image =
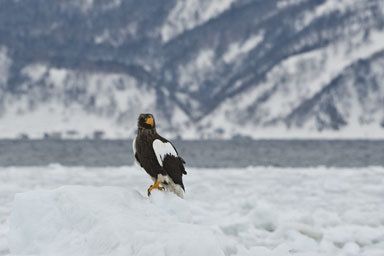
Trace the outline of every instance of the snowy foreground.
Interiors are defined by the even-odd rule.
[[[186,193],[184,201],[170,193],[155,191],[150,199],[146,198],[146,190],[151,181],[145,173],[135,167],[101,168],[66,167],[54,165],[48,167],[20,168],[0,168],[0,255],[155,255],[159,256],[186,255],[275,255],[303,255],[384,256],[384,167],[374,167],[356,169],[326,168],[322,167],[301,169],[263,167],[240,169],[202,169],[188,168],[189,174],[185,177]]]

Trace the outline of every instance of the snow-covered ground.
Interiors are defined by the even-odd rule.
[[[299,255],[384,256],[384,167],[351,168],[347,169],[318,167],[301,169],[266,167],[253,167],[242,169],[206,169],[188,168],[188,174],[185,178],[186,193],[184,201],[169,193],[155,191],[150,199],[146,198],[146,190],[151,181],[147,175],[136,167],[104,168],[67,167],[53,165],[45,167],[20,167],[0,168],[0,255],[155,255]]]

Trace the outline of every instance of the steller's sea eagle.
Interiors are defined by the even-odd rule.
[[[154,183],[148,189],[148,196],[150,196],[152,190],[155,189],[163,190],[165,189],[173,192],[177,195],[182,198],[185,190],[182,179],[182,175],[187,173],[184,167],[185,161],[178,155],[177,151],[171,142],[157,134],[154,118],[152,114],[140,114],[138,118],[138,132],[133,144],[133,148],[135,159],[140,166],[150,175]]]

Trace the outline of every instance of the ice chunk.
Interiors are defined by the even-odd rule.
[[[10,222],[9,247],[12,254],[57,255],[155,255],[224,255],[219,243],[213,231],[204,226],[193,224],[188,202],[178,198],[168,193],[153,193],[153,197],[149,199],[135,191],[122,188],[114,187],[65,186],[54,190],[41,190],[17,194],[13,206]]]

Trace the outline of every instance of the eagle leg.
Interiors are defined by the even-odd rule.
[[[153,189],[164,190],[164,188],[162,187],[160,187],[160,183],[161,182],[157,181],[155,183],[148,188],[148,196],[152,195],[151,194],[151,192]]]

